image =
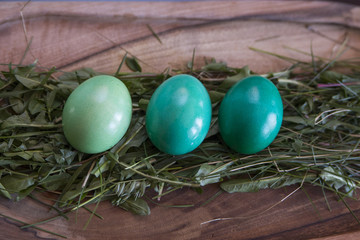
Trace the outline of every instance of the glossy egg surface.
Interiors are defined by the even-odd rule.
[[[69,96],[64,106],[62,118],[64,134],[69,143],[76,149],[85,153],[98,153],[107,150],[116,144],[125,134],[130,124],[132,113],[132,104],[131,97],[127,88],[120,80],[114,77],[105,75],[101,75],[90,78],[78,86]]]
[[[190,152],[199,146],[206,136],[210,126],[212,109],[209,95],[207,91],[200,81],[194,77],[185,74],[181,74],[170,78],[161,84],[155,91],[150,100],[146,113],[146,128],[151,142],[160,150],[166,153],[174,155],[184,154]]]
[[[250,76],[236,83],[226,94],[220,106],[219,113],[219,129],[222,137],[226,144],[232,149],[240,153],[247,154],[252,154],[262,150],[268,146],[276,137],[280,129],[283,117],[283,106],[281,97],[275,85],[269,80],[260,76]]]

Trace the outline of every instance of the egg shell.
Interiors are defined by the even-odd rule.
[[[283,117],[283,106],[280,94],[275,85],[269,80],[260,76],[250,76],[236,83],[226,94],[220,106],[219,113],[219,129],[222,137],[226,144],[232,149],[240,153],[247,154],[252,154],[262,150],[268,146],[276,137],[280,129]]]
[[[170,78],[161,84],[156,90],[152,96],[148,105],[146,115],[146,126],[147,132],[152,143],[160,150],[166,153],[174,155],[180,155],[190,152],[199,146],[206,136],[210,126],[212,109],[210,98],[207,91],[200,81],[194,77],[186,74],[181,74]]]
[[[71,93],[66,102],[63,111],[62,119],[64,135],[70,144],[76,149],[85,153],[98,153],[107,150],[116,144],[125,134],[130,124],[132,113],[132,104],[131,97],[127,88],[120,80],[114,77],[105,75],[101,75],[90,78],[81,84]]]

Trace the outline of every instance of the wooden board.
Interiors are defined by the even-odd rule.
[[[349,5],[321,2],[300,1],[295,4],[286,1],[244,2],[240,1],[219,3],[200,2],[178,3],[67,3],[31,3],[23,11],[28,40],[32,39],[31,50],[24,61],[29,63],[37,59],[40,64],[47,67],[55,66],[63,70],[72,70],[87,66],[103,72],[115,72],[126,51],[140,59],[145,71],[163,71],[166,67],[183,68],[186,62],[191,60],[193,49],[196,50],[196,64],[201,65],[205,56],[237,66],[249,65],[254,71],[261,72],[276,71],[289,65],[280,60],[251,51],[250,46],[309,61],[309,56],[303,55],[289,49],[288,47],[309,53],[312,46],[316,55],[331,58],[347,36],[349,40],[348,45],[358,50],[359,34],[355,29],[359,27],[360,8]],[[23,26],[19,12],[23,3],[0,4],[0,35],[1,63],[19,62],[26,48]],[[160,37],[162,44],[151,33],[147,26],[148,24]],[[342,57],[352,57],[358,52],[351,49]]]
[[[360,57],[360,6],[322,1],[239,1],[213,2],[202,1],[176,3],[162,2],[82,3],[56,2],[52,3],[32,2],[23,9],[23,22],[20,12],[24,2],[0,3],[0,63],[19,63],[27,46],[25,35],[32,43],[23,63],[30,63],[36,60],[44,67],[55,66],[65,71],[89,66],[100,72],[114,73],[126,51],[140,59],[144,71],[160,72],[167,68],[184,68],[196,49],[196,65],[201,66],[205,58],[215,58],[237,68],[246,65],[258,73],[283,70],[291,63],[248,49],[253,47],[309,62],[311,57],[298,51],[309,53],[312,46],[315,55],[330,59],[334,57],[343,42],[347,41],[348,49],[341,58]],[[82,230],[90,214],[83,210],[69,215],[69,221],[61,218],[40,226],[46,229],[65,235],[70,239],[272,239],[360,239],[360,228],[345,206],[333,195],[325,192],[332,210],[329,211],[321,189],[309,186],[297,191],[286,200],[267,211],[265,210],[277,203],[296,190],[297,186],[276,190],[264,190],[257,193],[233,194],[222,194],[206,206],[201,205],[218,191],[218,186],[206,186],[204,193],[200,195],[186,188],[163,197],[159,203],[163,205],[196,204],[190,208],[170,208],[151,204],[152,214],[146,217],[135,216],[107,203],[101,203],[97,212],[105,219],[93,218],[87,229]],[[0,213],[31,223],[57,215],[30,198],[16,203],[0,198]],[[0,218],[0,239],[58,239],[52,235],[33,229],[20,230],[17,223],[8,219]],[[355,214],[360,214],[360,202],[348,201]],[[235,219],[201,224],[212,219],[224,217],[244,217]],[[161,44],[153,35],[147,25],[151,26],[160,38]],[[39,195],[43,200],[47,195]]]
[[[297,188],[296,186],[277,190],[265,190],[255,193],[222,194],[207,205],[200,206],[219,190],[216,186],[205,187],[204,193],[200,195],[188,189],[183,189],[162,198],[160,204],[168,205],[195,204],[195,207],[187,208],[171,208],[163,207],[150,203],[151,215],[144,217],[131,214],[104,202],[98,208],[97,213],[103,216],[104,220],[94,217],[86,230],[82,230],[91,214],[84,210],[79,210],[77,218],[75,213],[69,214],[69,220],[61,218],[46,224],[39,225],[41,227],[64,235],[71,239],[160,239],[260,239],[264,240],[293,239],[325,239],[331,236],[335,239],[359,240],[359,226],[343,204],[327,191],[327,196],[331,209],[331,213],[328,209],[321,189],[314,188],[308,186],[303,190],[296,191],[290,198],[268,211],[264,211],[277,203]],[[20,219],[25,222],[33,223],[56,215],[58,214],[32,200],[15,203],[5,200],[1,200],[1,213]],[[2,239],[59,239],[46,233],[30,229],[21,231],[15,226],[20,225],[9,220],[1,219],[0,227]],[[207,221],[223,217],[244,217],[244,218],[201,224]],[[360,213],[360,203],[353,201],[348,201],[356,215]],[[306,194],[312,199],[311,203]],[[40,196],[43,201],[47,199]]]

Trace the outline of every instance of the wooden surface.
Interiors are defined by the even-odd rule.
[[[290,198],[271,210],[264,212],[264,210],[280,201],[297,187],[292,187],[276,190],[265,190],[255,193],[223,194],[205,206],[199,206],[219,190],[214,186],[205,187],[204,193],[200,195],[188,189],[183,189],[164,197],[160,203],[168,205],[195,204],[195,207],[187,208],[168,208],[149,204],[152,209],[151,215],[144,217],[131,214],[113,206],[109,203],[102,203],[96,212],[106,219],[93,218],[86,230],[82,230],[91,214],[81,209],[78,213],[77,223],[75,213],[68,215],[70,220],[60,219],[40,226],[46,229],[65,235],[70,239],[139,239],[157,239],[161,240],[174,239],[253,239],[263,240],[294,239],[300,240],[305,239],[337,239],[356,240],[360,238],[359,226],[342,203],[329,193],[327,195],[332,211],[328,211],[322,191],[309,186],[305,187],[306,193],[300,190]],[[26,222],[33,222],[56,216],[56,212],[49,212],[48,208],[43,207],[32,200],[27,200],[23,202],[13,203],[2,199],[1,204],[1,213],[19,218]],[[51,235],[31,229],[23,231],[19,230],[12,221],[0,219],[0,231],[3,239],[55,239]],[[223,217],[245,217],[253,215],[254,216],[242,219],[215,222],[206,224],[200,224],[214,218]],[[348,201],[355,213],[360,215],[360,204],[353,201]],[[312,205],[305,193],[310,196],[316,209]]]
[[[258,1],[212,2],[202,1],[182,3],[113,3],[50,3],[32,2],[22,10],[27,40],[33,39],[24,63],[30,63],[37,59],[39,64],[45,67],[55,66],[64,71],[87,67],[103,72],[114,73],[126,51],[140,59],[144,71],[160,72],[169,67],[174,69],[182,68],[191,60],[192,52],[196,49],[196,65],[201,67],[204,57],[225,61],[231,66],[239,67],[246,65],[258,73],[283,70],[290,64],[270,56],[251,51],[250,46],[307,61],[311,60],[309,56],[296,52],[292,48],[309,53],[312,45],[315,54],[327,58],[334,57],[342,42],[347,39],[349,48],[342,58],[360,57],[360,6],[322,1]],[[217,192],[219,188],[215,185],[206,187],[204,193],[200,195],[186,188],[163,197],[159,203],[164,205],[183,204],[196,204],[190,208],[168,208],[151,204],[152,212],[150,216],[142,217],[133,215],[107,203],[100,204],[98,211],[105,219],[93,218],[86,231],[83,228],[90,214],[80,209],[76,220],[75,212],[69,215],[69,221],[62,218],[40,226],[46,229],[65,235],[70,239],[265,239],[348,239],[360,239],[360,227],[342,203],[333,195],[326,192],[332,211],[328,210],[322,190],[310,186],[298,191],[285,201],[268,211],[264,210],[277,203],[298,187],[296,186],[275,190],[264,190],[257,193],[233,194],[224,193],[205,206],[200,205]],[[19,63],[27,45],[20,13],[23,3],[0,3],[0,63]],[[30,199],[19,202],[12,202],[0,198],[0,213],[31,223],[55,216],[56,213]],[[0,239],[58,239],[52,235],[32,229],[20,230],[17,223],[0,217]],[[231,220],[200,224],[218,217],[247,217]],[[347,200],[356,214],[360,215],[360,202]],[[161,44],[150,31],[147,24],[159,35]],[[44,200],[47,195],[39,195]]]

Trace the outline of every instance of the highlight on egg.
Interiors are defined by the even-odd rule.
[[[181,74],[170,78],[161,84],[155,91],[151,98],[146,111],[146,129],[150,140],[158,149],[166,153],[174,155],[181,155],[192,151],[200,145],[206,136],[210,126],[212,110],[210,98],[208,92],[200,81],[194,77],[186,74]]]
[[[132,103],[130,94],[126,86],[118,79],[112,76],[104,75],[100,75],[91,78],[80,84],[70,95],[66,101],[63,111],[62,120],[64,134],[68,142],[76,149],[82,152],[92,154],[102,152],[111,148],[123,137],[129,127],[132,115]]]
[[[280,129],[283,117],[283,106],[280,94],[275,85],[269,80],[260,76],[250,76],[236,83],[226,94],[220,105],[218,121],[220,133],[225,143],[232,149],[240,153],[247,154],[252,154],[262,150],[271,144],[277,135]]]

